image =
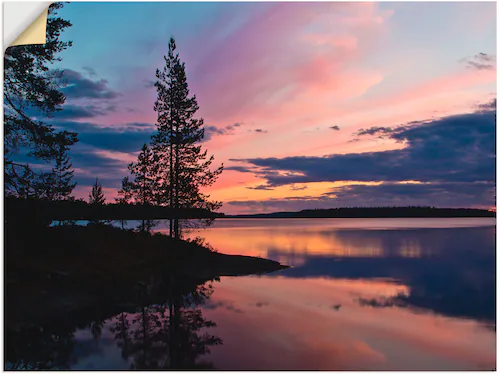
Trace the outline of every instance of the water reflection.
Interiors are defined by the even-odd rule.
[[[447,235],[442,231],[434,239],[434,230],[452,228],[458,232],[460,228],[485,228],[493,232],[496,220],[488,218],[460,218],[458,219],[226,219],[216,220],[214,225],[208,229],[192,232],[191,236],[202,236],[221,252],[231,254],[242,254],[266,257],[275,250],[286,255],[294,254],[296,257],[316,255],[333,256],[364,257],[383,256],[397,252],[408,253],[414,251],[417,244],[424,253],[441,248],[447,250],[450,246],[447,242]],[[430,249],[428,244],[434,240],[438,240]],[[157,231],[164,232],[165,226],[159,226]],[[412,236],[411,231],[420,231]],[[404,235],[396,234],[404,231]]]
[[[198,281],[192,278],[178,278],[170,274],[165,276],[166,282],[156,279],[132,292],[127,308],[116,316],[116,310],[123,309],[124,305],[112,305],[100,306],[94,310],[86,310],[74,315],[68,315],[43,323],[28,325],[6,326],[6,334],[5,369],[46,370],[50,369],[67,370],[73,368],[89,357],[93,358],[86,368],[94,368],[96,356],[108,361],[112,355],[103,354],[103,349],[117,347],[121,350],[121,361],[114,364],[110,369],[125,368],[140,370],[163,369],[206,369],[213,368],[213,363],[198,358],[210,352],[210,347],[222,344],[222,340],[208,331],[217,324],[204,318],[200,307],[213,293],[212,282]],[[82,332],[92,335],[92,343],[87,339],[81,336]]]
[[[299,278],[325,276],[334,278],[355,279],[391,278],[408,286],[410,294],[378,299],[359,299],[360,304],[373,307],[408,306],[428,309],[438,313],[451,316],[471,318],[491,322],[495,321],[495,253],[494,228],[482,227],[478,228],[464,228],[369,231],[338,231],[331,235],[336,242],[346,243],[346,246],[356,246],[360,248],[369,248],[373,242],[381,247],[383,256],[316,255],[304,254],[300,265],[283,272],[283,276]],[[285,259],[288,253],[273,248],[269,252],[270,258]],[[292,258],[296,263],[296,253]]]
[[[75,346],[74,335],[76,325],[69,328],[63,324],[58,324],[54,326],[44,326],[40,325],[23,327],[17,330],[10,329],[6,325],[5,338],[6,342],[5,359],[5,369],[8,370],[47,370],[54,369],[67,370],[74,361],[73,350]]]
[[[265,277],[222,278],[210,302],[215,308],[204,308],[204,315],[217,321],[216,333],[224,340],[224,345],[213,348],[210,358],[219,370],[468,370],[491,369],[495,367],[495,333],[472,320],[451,318],[430,313],[417,313],[411,308],[373,308],[361,306],[357,300],[361,298],[388,297],[407,292],[407,287],[387,280],[364,279],[295,278]]]
[[[289,269],[259,277],[223,277],[220,282],[200,280],[166,274],[132,289],[126,300],[54,318],[44,323],[6,326],[6,368],[138,370],[165,369],[277,370],[489,370],[496,367],[495,325],[495,228],[490,221],[467,221],[439,220],[439,227],[431,228],[433,222],[412,221],[357,222],[362,229],[353,230],[357,220],[329,223],[324,220],[287,220],[274,223],[268,220],[251,221],[246,228],[244,220],[232,223],[228,220],[192,236],[202,235],[219,252],[258,255],[295,265]]]
[[[197,362],[198,357],[210,352],[209,346],[222,344],[222,340],[217,336],[206,333],[199,333],[203,329],[217,326],[214,322],[204,319],[200,309],[183,309],[178,303],[167,306],[143,307],[138,313],[128,314],[123,313],[118,316],[110,331],[114,333],[114,338],[117,346],[121,348],[123,359],[131,361],[130,368],[138,370],[165,369],[202,369],[213,368],[213,364],[209,362]]]
[[[394,295],[389,298],[358,299],[360,304],[367,307],[387,307],[391,306],[424,308],[444,315],[477,319],[491,323],[495,321],[496,290],[495,285],[495,233],[494,220],[484,219],[440,219],[438,228],[428,228],[434,224],[428,220],[371,220],[372,227],[364,220],[352,219],[345,223],[338,220],[311,220],[299,222],[295,220],[276,220],[274,227],[272,220],[250,220],[248,229],[240,222],[222,222],[219,226],[201,233],[215,248],[225,251],[230,240],[248,247],[250,251],[293,267],[271,276],[280,276],[296,278],[369,279],[386,278],[407,286],[409,293]],[[353,220],[359,225],[365,229],[352,230]]]

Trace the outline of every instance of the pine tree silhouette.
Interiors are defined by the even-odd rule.
[[[96,179],[95,183],[92,187],[92,189],[90,193],[89,194],[89,204],[94,205],[104,205],[106,200],[102,190],[102,186],[99,181],[97,176]]]
[[[99,208],[105,204],[105,197],[102,190],[102,187],[97,176],[96,180],[89,195],[89,204],[94,208],[93,212],[96,217],[99,213]],[[88,222],[95,224],[104,223],[108,223],[108,221],[104,221],[95,217]]]
[[[122,180],[122,188],[118,193],[120,197],[117,201],[127,203],[134,199],[135,204],[148,205],[158,205],[159,187],[157,182],[158,172],[160,166],[160,162],[147,144],[144,144],[138,157],[138,162],[129,164],[128,168],[133,178],[131,179],[127,177]],[[138,228],[141,231],[149,231],[158,223],[153,220],[142,220]]]
[[[77,184],[71,182],[73,176],[72,163],[70,162],[70,158],[68,154],[69,146],[71,143],[66,140],[73,137],[71,133],[67,133],[67,131],[63,131],[62,133],[56,135],[57,144],[57,148],[55,160],[55,167],[53,168],[54,188],[54,200],[67,200],[72,191]]]
[[[164,57],[166,63],[162,71],[157,69],[156,74],[157,80],[156,85],[158,96],[154,108],[158,115],[157,120],[158,133],[152,136],[152,149],[157,158],[161,162],[158,175],[159,189],[162,193],[160,204],[167,205],[177,211],[183,208],[202,208],[213,210],[219,209],[222,203],[209,201],[209,196],[202,193],[199,189],[212,185],[217,179],[223,169],[222,165],[214,170],[209,169],[214,160],[214,156],[207,156],[207,150],[203,151],[200,143],[204,137],[203,119],[194,118],[199,107],[195,96],[190,96],[185,69],[185,64],[181,62],[176,51],[175,39],[170,38],[168,56]],[[180,237],[179,219],[170,219],[170,236]]]

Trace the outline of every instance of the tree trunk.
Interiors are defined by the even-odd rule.
[[[173,192],[174,194],[174,186],[173,163],[173,145],[172,141],[173,137],[173,121],[171,118],[170,129],[170,161],[169,190],[169,204],[171,211],[173,211],[174,203]],[[171,218],[169,219],[170,227],[170,236],[173,237],[174,228],[173,225],[173,219]]]
[[[179,184],[179,136],[178,127],[176,130],[175,157],[175,180],[176,184],[175,193],[175,214],[179,214],[179,190],[178,186]],[[177,216],[174,221],[174,233],[176,238],[180,238],[179,227],[179,219]]]
[[[172,127],[172,134],[175,130],[175,137],[172,143],[173,149],[172,151],[175,152],[174,159],[174,163],[171,163],[171,169],[173,166],[173,186],[174,186],[172,198],[173,198],[173,205],[174,209],[173,211],[175,216],[174,221],[173,233],[175,238],[179,238],[179,221],[178,217],[179,211],[179,156],[179,145],[180,141],[179,130],[179,119],[176,115],[175,120],[175,127],[176,128]]]

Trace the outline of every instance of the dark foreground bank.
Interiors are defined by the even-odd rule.
[[[122,356],[130,361],[131,369],[187,369],[212,368],[211,363],[199,362],[198,357],[209,352],[209,346],[223,344],[221,339],[204,331],[216,324],[205,319],[197,306],[203,304],[213,292],[212,284],[224,275],[244,275],[266,273],[285,268],[277,262],[248,256],[233,256],[217,253],[195,242],[184,241],[159,234],[139,233],[104,225],[50,227],[6,224],[5,269],[4,370],[70,370],[79,354],[76,336],[78,331],[89,329],[97,346],[106,321],[119,319],[113,330],[116,338],[123,346]]]
[[[245,275],[272,272],[286,267],[274,261],[255,257],[227,255],[214,252],[194,242],[183,241],[160,234],[139,233],[104,225],[89,226],[67,226],[38,229],[20,228],[6,232],[5,274],[6,328],[14,328],[20,324],[57,318],[63,314],[98,305],[112,306],[113,313],[123,305],[129,305],[137,302],[137,294],[143,294],[156,283],[162,283],[167,290],[182,284],[190,284],[194,289],[197,285],[224,275]]]

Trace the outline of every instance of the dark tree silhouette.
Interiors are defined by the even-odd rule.
[[[133,195],[132,183],[130,181],[128,176],[123,178],[122,183],[122,187],[118,192],[118,198],[115,198],[115,202],[122,208],[127,206],[131,202]],[[124,229],[126,223],[126,219],[121,219],[116,221],[121,224],[121,228]]]
[[[177,53],[175,41],[171,37],[168,55],[164,57],[166,63],[162,71],[157,68],[156,75],[157,80],[156,85],[158,96],[154,108],[157,113],[157,125],[158,131],[152,138],[152,148],[154,153],[159,161],[159,171],[157,179],[160,193],[159,203],[177,210],[181,208],[205,208],[211,210],[217,210],[222,203],[210,201],[209,196],[202,193],[199,189],[212,185],[222,171],[223,165],[211,171],[210,167],[214,159],[213,155],[208,158],[207,151],[202,150],[200,143],[204,137],[203,119],[196,119],[195,114],[199,108],[195,95],[190,97],[185,69],[185,64],[181,62]],[[180,237],[179,219],[170,219],[170,236]]]
[[[102,186],[97,177],[95,183],[92,187],[92,189],[89,195],[89,204],[94,205],[104,205],[106,200],[104,195],[102,191]]]
[[[118,192],[119,197],[114,199],[119,204],[129,204],[132,200],[134,192],[133,187],[133,185],[128,176],[123,178],[122,183],[122,187]]]
[[[128,168],[134,180],[128,180],[125,182],[129,184],[129,190],[132,198],[136,203],[146,205],[153,205],[156,201],[157,195],[157,188],[156,179],[158,167],[158,163],[155,156],[147,144],[144,144],[138,157],[138,162],[129,164]]]
[[[89,204],[94,208],[94,212],[99,212],[99,208],[103,206],[105,204],[105,200],[106,200],[102,190],[102,187],[97,177],[95,183],[92,187],[92,189],[89,195]],[[91,223],[96,224],[102,223],[106,223],[108,221],[103,221],[96,218],[94,218],[88,221]]]
[[[72,24],[57,16],[57,10],[63,7],[62,3],[55,3],[50,6],[47,21],[47,43],[40,45],[26,45],[9,47],[5,52],[4,65],[4,171],[6,190],[7,194],[15,194],[21,185],[21,190],[25,195],[34,194],[28,187],[32,187],[36,178],[35,173],[28,165],[19,165],[14,162],[12,158],[22,150],[27,150],[29,156],[46,161],[54,160],[57,156],[59,143],[62,139],[65,146],[70,146],[77,141],[76,134],[67,132],[56,133],[54,127],[38,119],[33,119],[31,114],[34,110],[44,116],[50,117],[65,102],[65,97],[59,89],[58,79],[61,75],[60,71],[50,69],[49,65],[60,60],[58,53],[71,46],[71,42],[63,42],[59,40],[60,34]]]
[[[147,205],[158,205],[159,190],[157,180],[159,166],[159,161],[148,145],[144,144],[138,157],[138,162],[129,164],[128,168],[133,178],[134,179],[124,178],[122,182],[122,189],[118,191],[119,197],[118,201],[124,203],[129,203],[132,199],[136,204]],[[138,227],[140,231],[149,231],[155,226],[157,222],[152,220],[141,220],[141,224]]]
[[[15,196],[21,198],[40,198],[46,195],[46,190],[44,187],[51,184],[52,182],[46,173],[35,173],[26,163],[25,165],[11,162],[10,164],[4,163],[5,193],[8,196]]]
[[[55,166],[52,171],[54,182],[53,191],[54,195],[53,200],[67,200],[69,197],[76,184],[71,182],[73,175],[72,165],[68,153],[70,145],[76,140],[74,134],[64,131],[56,135],[57,147],[56,146]]]

